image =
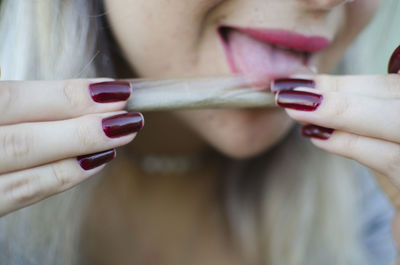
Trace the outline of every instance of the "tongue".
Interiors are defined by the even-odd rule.
[[[264,83],[276,78],[283,77],[296,73],[304,72],[305,67],[303,63],[305,58],[303,53],[286,50],[275,47],[267,43],[259,41],[244,34],[234,30],[229,33],[228,40],[233,66],[235,71],[241,73],[250,78],[253,82],[260,83]]]

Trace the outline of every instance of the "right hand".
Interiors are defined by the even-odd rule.
[[[122,111],[132,90],[128,82],[113,82],[109,79],[94,79],[88,80],[80,79],[78,80],[52,81],[0,81],[0,217],[11,212],[73,187],[101,170],[106,162],[115,157],[115,148],[126,144],[133,140],[137,131],[143,127],[143,116],[139,113],[127,113]]]

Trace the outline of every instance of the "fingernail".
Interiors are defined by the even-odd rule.
[[[134,133],[138,132],[144,125],[144,121],[142,113],[134,113],[126,113],[113,116],[103,119],[102,123],[103,129],[106,135],[111,138],[115,138],[125,136]]]
[[[311,125],[306,125],[302,126],[301,130],[301,134],[306,137],[316,138],[324,140],[328,140],[334,131],[334,129],[322,127],[320,126],[309,124]]]
[[[389,62],[388,71],[389,73],[393,73],[395,74],[400,73],[400,45],[394,52],[391,57],[391,58]]]
[[[102,103],[109,103],[113,102],[124,101],[128,99],[131,93],[131,86],[129,82],[121,81],[111,81],[109,82],[94,83],[89,85],[90,94],[92,98],[95,102]]]
[[[313,93],[305,91],[289,90],[285,91],[279,91],[276,95],[276,102],[280,107],[298,110],[303,111],[314,111],[318,108],[322,101],[323,97],[321,94]]]
[[[113,159],[114,159],[116,155],[116,150],[114,149],[87,155],[79,156],[77,158],[79,165],[85,170],[90,170],[100,166],[109,162]]]
[[[315,87],[315,82],[314,80],[304,79],[284,78],[283,79],[279,79],[275,80],[272,81],[270,86],[273,93],[280,91],[292,90],[298,87],[316,88]]]

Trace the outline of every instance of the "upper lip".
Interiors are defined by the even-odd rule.
[[[305,35],[286,30],[278,29],[271,29],[240,27],[224,26],[219,27],[219,31],[222,37],[226,40],[226,35],[229,30],[236,30],[261,41],[276,45],[281,47],[290,49],[301,52],[305,52],[312,53],[320,51],[325,49],[329,46],[331,42],[328,38],[321,36],[305,36]]]

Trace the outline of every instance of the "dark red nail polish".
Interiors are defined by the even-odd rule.
[[[328,140],[334,131],[334,129],[322,127],[320,126],[309,124],[311,125],[304,125],[301,130],[301,134],[306,137],[316,138],[324,140]]]
[[[301,79],[283,78],[284,79],[279,79],[271,81],[271,91],[275,93],[275,92],[288,90],[292,90],[299,87],[315,88],[316,85],[314,80],[305,79]]]
[[[113,102],[124,101],[128,99],[131,93],[131,86],[129,82],[119,81],[113,81],[109,82],[94,83],[89,85],[90,94],[92,98],[95,102],[102,103],[109,103]]]
[[[277,104],[281,107],[293,109],[303,111],[315,111],[319,106],[322,102],[323,96],[319,94],[309,92],[301,91],[287,90],[289,91],[279,91],[276,96],[276,100]]]
[[[389,73],[393,73],[395,74],[399,73],[400,69],[400,45],[394,52],[389,62],[388,71]]]
[[[83,169],[86,170],[90,170],[100,166],[109,162],[113,159],[114,159],[116,155],[116,150],[114,149],[110,149],[112,150],[109,150],[92,154],[80,156],[77,157],[78,162]]]
[[[106,135],[111,138],[115,138],[120,137],[134,133],[139,131],[144,125],[144,121],[143,117],[141,113],[124,113],[126,114],[121,114],[110,117],[103,119],[102,123],[103,129]]]

